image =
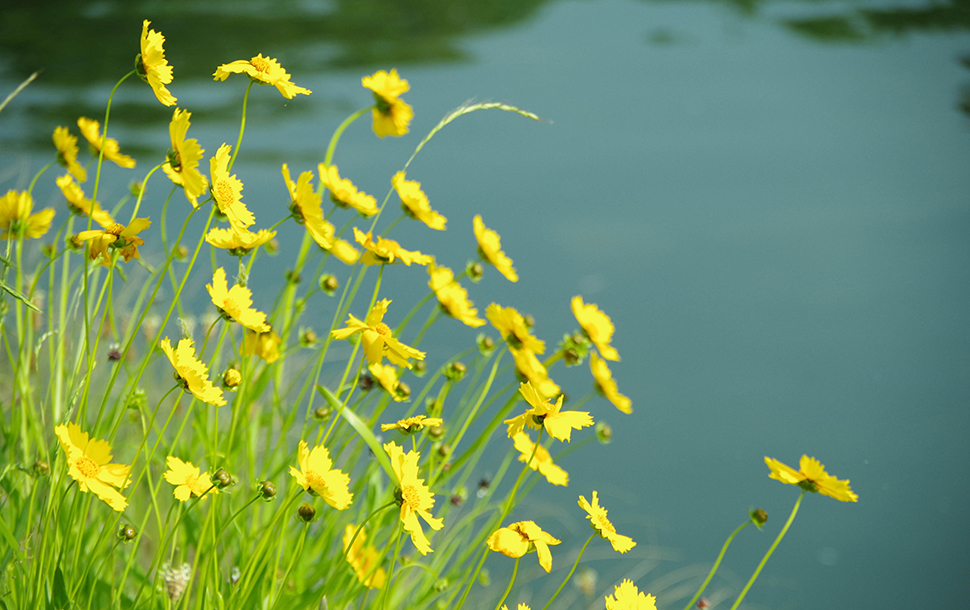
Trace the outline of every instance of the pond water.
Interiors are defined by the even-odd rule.
[[[334,126],[369,100],[359,77],[395,66],[412,86],[405,98],[417,112],[408,137],[380,142],[362,120],[344,135],[335,161],[364,191],[381,194],[420,139],[446,112],[469,98],[506,101],[536,112],[550,124],[489,110],[458,119],[433,139],[409,169],[450,224],[443,235],[400,224],[394,237],[457,268],[471,255],[471,219],[477,212],[499,233],[522,278],[513,285],[492,274],[470,292],[481,307],[493,300],[534,314],[539,337],[552,342],[575,327],[568,300],[578,293],[610,314],[618,330],[614,344],[624,359],[610,367],[636,410],[626,418],[601,401],[590,407],[615,427],[614,444],[563,458],[572,483],[539,496],[520,517],[562,521],[558,534],[583,537],[575,497],[597,488],[618,529],[642,543],[628,555],[593,554],[602,589],[622,576],[659,595],[660,608],[682,608],[675,578],[710,564],[727,534],[757,505],[772,516],[765,532],[747,532],[733,546],[714,591],[738,591],[779,529],[798,494],[767,477],[765,454],[794,465],[803,453],[816,456],[860,495],[855,505],[811,495],[743,607],[788,609],[966,607],[970,535],[967,525],[970,413],[970,239],[969,20],[966,3],[609,1],[413,2],[49,2],[41,9],[6,4],[0,24],[0,97],[37,68],[43,73],[0,116],[0,190],[21,187],[51,158],[50,132],[82,115],[100,117],[111,86],[132,64],[143,17],[164,33],[180,105],[193,111],[193,133],[210,153],[235,137],[244,78],[212,84],[214,66],[260,53],[278,57],[297,82],[315,93],[286,102],[272,89],[254,88],[243,149],[237,167],[256,217],[281,218],[286,195],[278,169],[283,161],[298,172],[317,166]],[[111,131],[136,158],[166,149],[169,114],[140,83],[126,83],[116,96]],[[421,347],[447,355],[464,348],[474,332],[432,334]],[[423,294],[427,276],[413,269],[387,284],[404,301]],[[584,370],[560,374],[566,392],[580,396],[589,388]],[[127,175],[111,167],[105,201],[117,199]],[[61,205],[51,183],[37,188],[40,204]],[[277,286],[284,262],[266,258],[263,270]],[[536,583],[535,601],[548,585]]]

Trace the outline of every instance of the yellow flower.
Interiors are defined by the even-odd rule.
[[[273,331],[259,333],[247,329],[244,340],[244,353],[247,355],[256,355],[270,364],[274,363],[279,357],[279,346],[281,339],[279,335]]]
[[[606,610],[656,610],[655,600],[655,596],[646,594],[639,592],[637,588],[630,579],[624,579],[619,586],[615,586],[615,596],[606,596],[605,601]]]
[[[75,423],[55,426],[55,432],[66,455],[69,474],[78,484],[82,492],[92,491],[113,509],[120,512],[126,508],[127,500],[117,489],[123,489],[131,482],[129,478],[130,466],[110,463],[112,458],[111,447],[107,441],[90,439],[87,433],[82,431],[79,425]]]
[[[544,531],[532,521],[520,521],[499,529],[492,533],[486,543],[492,551],[499,552],[509,557],[518,558],[533,550],[537,551],[539,563],[547,573],[551,571],[552,563],[552,558],[549,545],[556,545],[562,542]]]
[[[300,441],[298,453],[299,470],[291,466],[289,472],[304,490],[310,490],[321,497],[332,507],[338,510],[343,510],[349,507],[352,501],[353,495],[349,490],[350,479],[348,475],[339,470],[333,469],[328,450],[322,444],[309,450],[306,441]]]
[[[424,223],[430,228],[437,230],[445,230],[447,219],[431,208],[428,198],[422,190],[419,182],[406,180],[406,175],[404,171],[399,171],[392,178],[392,184],[401,199],[403,208],[406,214]]]
[[[503,308],[493,302],[486,310],[486,317],[501,334],[504,340],[514,349],[525,349],[537,354],[542,354],[545,350],[545,343],[532,335],[523,317],[512,307]]]
[[[803,455],[800,461],[800,470],[796,471],[790,467],[772,458],[765,457],[765,461],[771,471],[769,477],[787,484],[796,485],[808,491],[819,493],[843,502],[858,502],[858,495],[851,491],[848,480],[840,480],[826,472],[823,465],[816,458]]]
[[[405,434],[412,433],[426,427],[439,426],[443,424],[443,420],[440,418],[428,417],[423,414],[403,419],[391,424],[381,424],[381,431],[387,431],[396,429]]]
[[[390,365],[384,365],[377,363],[372,363],[367,367],[373,379],[377,380],[387,393],[397,402],[402,402],[408,399],[410,393],[400,392],[400,384],[396,368]]]
[[[521,603],[517,605],[517,610],[531,610],[530,606]],[[508,610],[508,608],[506,605],[502,605],[502,610]]]
[[[588,513],[587,517],[590,521],[590,525],[604,538],[610,542],[614,550],[624,553],[636,546],[636,543],[629,537],[617,534],[614,527],[607,517],[607,510],[598,504],[598,496],[596,491],[592,492],[592,505],[582,496],[579,497],[579,506]]]
[[[518,278],[516,271],[512,266],[513,262],[501,249],[500,236],[495,232],[486,228],[480,215],[476,215],[473,220],[474,233],[478,244],[478,250],[483,259],[491,264],[510,281],[517,282]]]
[[[87,176],[86,169],[79,164],[77,160],[77,156],[79,152],[78,142],[78,138],[70,133],[67,127],[59,126],[54,130],[53,137],[53,142],[58,152],[57,158],[59,163],[67,168],[68,172],[74,176],[80,182],[84,182]]]
[[[0,239],[21,238],[38,238],[44,235],[50,228],[55,212],[49,208],[31,215],[33,202],[30,192],[10,190],[0,199]]]
[[[359,253],[347,242],[335,237],[335,228],[329,221],[325,220],[322,210],[322,199],[315,191],[311,183],[314,177],[312,170],[303,172],[295,184],[291,179],[287,164],[283,163],[282,168],[282,173],[291,198],[290,210],[297,222],[304,225],[318,246],[327,251],[346,264],[352,264],[356,262]]]
[[[196,208],[198,204],[198,197],[207,191],[208,185],[206,177],[202,175],[198,168],[205,151],[201,147],[196,139],[185,139],[190,123],[191,112],[175,109],[169,126],[172,148],[168,155],[168,162],[162,168],[174,184],[182,186],[188,201]]]
[[[276,59],[265,57],[260,54],[248,61],[240,60],[219,66],[214,74],[214,80],[226,81],[230,73],[246,73],[255,83],[275,86],[284,97],[292,100],[296,94],[310,95],[311,91],[296,85],[290,81],[291,76],[283,69]]]
[[[412,262],[425,266],[434,262],[434,258],[417,251],[409,251],[403,248],[396,241],[379,237],[376,243],[373,241],[371,233],[364,233],[354,226],[355,240],[367,250],[361,258],[361,262],[369,266],[380,264],[394,264],[402,262],[409,267]]]
[[[391,329],[382,321],[388,306],[392,301],[387,298],[375,304],[364,322],[349,314],[346,328],[332,330],[331,335],[336,339],[341,340],[346,339],[357,332],[362,333],[362,343],[366,357],[370,363],[381,363],[384,356],[395,365],[410,368],[409,358],[424,360],[425,353],[404,344],[393,337]]]
[[[379,566],[379,552],[372,546],[365,546],[366,530],[361,528],[358,534],[357,529],[353,524],[347,524],[343,538],[343,551],[346,559],[353,569],[360,583],[370,588],[382,588],[386,575],[384,568]],[[356,532],[357,538],[353,538]]]
[[[443,520],[432,516],[430,512],[434,505],[434,496],[422,479],[418,478],[418,463],[420,456],[417,451],[403,452],[403,449],[393,441],[382,446],[389,456],[399,486],[395,493],[395,497],[401,508],[400,518],[406,531],[410,533],[411,539],[415,546],[422,555],[432,552],[429,541],[425,536],[418,518],[419,514],[433,530],[440,530],[443,526]]]
[[[451,316],[471,327],[479,327],[485,324],[485,320],[477,317],[478,310],[472,307],[472,302],[468,300],[467,290],[454,280],[453,270],[443,266],[436,266],[433,262],[427,267],[430,277],[429,286],[435,294],[443,309]]]
[[[89,230],[80,232],[71,239],[77,246],[88,240],[89,258],[95,260],[101,257],[100,264],[110,266],[112,260],[111,251],[118,250],[126,262],[140,257],[137,247],[145,243],[143,239],[137,235],[151,225],[151,221],[145,218],[135,218],[127,227],[119,223],[112,223],[106,226],[101,230]]]
[[[621,360],[618,353],[610,344],[614,331],[614,327],[609,317],[594,304],[584,304],[581,296],[574,296],[571,302],[572,311],[587,337],[593,342],[604,359],[615,361]]]
[[[154,30],[149,30],[150,20],[144,20],[141,38],[141,53],[136,62],[138,75],[150,85],[159,101],[166,106],[176,105],[177,100],[168,90],[165,86],[173,81],[173,69],[168,63],[164,56],[163,44],[165,39],[162,34]]]
[[[190,339],[181,339],[175,349],[173,349],[167,336],[161,343],[162,348],[175,370],[177,380],[182,388],[204,402],[216,406],[226,405],[222,390],[213,386],[208,377],[208,368],[195,355],[194,342]]]
[[[544,428],[553,437],[559,440],[569,442],[571,438],[571,433],[573,429],[579,430],[594,423],[588,412],[568,411],[561,411],[563,396],[559,396],[557,403],[553,405],[542,398],[529,382],[520,384],[520,393],[526,400],[531,407],[522,415],[504,421],[508,426],[508,436],[511,438],[522,431],[527,426],[532,429],[539,429]]]
[[[234,174],[230,176],[228,170],[231,146],[224,143],[219,149],[214,157],[210,158],[210,171],[211,183],[210,190],[221,213],[227,217],[233,229],[237,231],[242,231],[255,223],[255,218],[242,201],[243,184]]]
[[[337,205],[343,207],[350,207],[358,211],[362,216],[367,217],[373,216],[379,211],[374,197],[359,191],[350,180],[341,178],[335,165],[329,167],[320,162],[318,168],[323,186],[329,190],[331,200]]]
[[[410,89],[407,81],[400,78],[395,68],[389,73],[382,70],[362,79],[362,86],[373,91],[374,97],[376,102],[373,110],[373,130],[378,137],[383,137],[387,135],[400,136],[408,133],[410,121],[413,117],[413,109],[398,97]]]
[[[510,348],[509,349],[515,361],[518,373],[535,388],[536,392],[545,399],[549,399],[562,393],[560,387],[550,379],[546,368],[531,350]]]
[[[590,352],[590,366],[592,374],[595,380],[597,389],[603,393],[608,400],[622,412],[628,414],[632,413],[632,401],[627,397],[619,393],[616,382],[612,377],[611,372],[605,361],[598,356],[595,352]]]
[[[77,122],[79,129],[92,148],[95,156],[101,155],[102,139],[100,132],[100,125],[98,121],[84,117],[80,117]],[[112,161],[122,168],[135,168],[136,162],[132,157],[120,153],[120,146],[117,140],[113,138],[105,138],[104,143],[103,158]]]
[[[245,229],[239,232],[230,229],[214,228],[206,236],[206,241],[211,245],[218,248],[228,250],[230,255],[239,256],[244,256],[259,246],[264,245],[275,237],[276,232],[263,229],[255,233]]]
[[[182,502],[186,502],[192,496],[206,498],[211,495],[218,493],[218,489],[210,481],[208,472],[200,473],[200,469],[189,462],[184,462],[177,457],[167,456],[167,463],[168,469],[163,475],[166,481],[176,486],[173,497]]]
[[[223,315],[255,332],[264,333],[270,331],[270,326],[265,322],[266,314],[252,308],[251,290],[235,283],[231,290],[228,286],[224,269],[220,267],[215,271],[211,285],[207,284],[206,287],[213,303]]]
[[[64,195],[69,205],[71,211],[90,217],[102,227],[106,227],[114,224],[114,220],[109,213],[101,208],[99,204],[86,198],[82,189],[74,180],[71,174],[66,174],[56,179],[56,183]]]
[[[568,482],[568,473],[560,467],[554,464],[549,451],[541,445],[536,446],[526,432],[519,432],[513,436],[514,447],[520,452],[519,461],[524,463],[534,454],[529,466],[532,470],[536,470],[546,478],[548,482],[554,485],[566,486]]]

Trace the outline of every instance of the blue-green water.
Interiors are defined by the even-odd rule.
[[[244,78],[213,84],[208,77],[216,65],[260,53],[275,56],[312,95],[287,102],[270,88],[256,88],[238,171],[257,218],[281,218],[285,197],[278,166],[285,161],[298,172],[315,167],[336,124],[368,100],[359,77],[395,65],[412,86],[405,99],[417,110],[410,137],[380,142],[361,121],[343,138],[336,162],[364,191],[381,194],[418,141],[446,112],[468,98],[509,101],[553,121],[544,125],[494,111],[460,118],[433,140],[409,170],[450,223],[445,234],[399,225],[394,236],[456,268],[469,257],[473,214],[498,231],[522,278],[515,286],[492,274],[470,292],[481,307],[494,300],[535,314],[539,337],[551,342],[574,328],[568,299],[580,293],[612,315],[623,360],[611,367],[636,412],[625,418],[603,402],[591,407],[618,432],[612,446],[565,457],[572,484],[546,493],[526,517],[560,524],[546,528],[572,542],[585,537],[575,499],[597,488],[618,529],[642,543],[625,557],[596,549],[601,590],[624,575],[658,595],[661,608],[680,608],[687,601],[665,586],[683,567],[711,562],[725,536],[757,505],[772,515],[765,532],[746,532],[729,554],[718,590],[743,584],[790,510],[797,492],[767,478],[765,454],[794,465],[803,452],[816,456],[861,496],[856,505],[811,495],[744,606],[787,609],[965,607],[970,531],[965,522],[970,468],[970,345],[969,338],[970,129],[961,105],[970,77],[960,58],[970,54],[966,6],[865,3],[550,2],[546,3],[305,3],[206,4],[54,3],[46,15],[8,2],[0,27],[0,94],[38,68],[45,72],[0,115],[0,190],[22,186],[51,156],[49,133],[83,113],[98,118],[113,82],[131,66],[143,17],[165,34],[180,104],[194,112],[192,133],[210,153],[235,137]],[[111,130],[140,158],[167,147],[168,111],[138,82],[120,90]],[[423,270],[397,272],[386,289],[405,302],[425,291]],[[450,354],[465,347],[474,333],[442,332],[422,344],[431,353]],[[571,395],[587,392],[586,371],[556,374]],[[561,580],[567,560],[557,559],[557,573],[536,583],[533,604]],[[130,176],[110,167],[109,202]],[[61,205],[51,183],[38,189],[41,204]],[[284,262],[276,258],[263,268],[276,284]]]

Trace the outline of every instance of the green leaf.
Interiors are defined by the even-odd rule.
[[[29,308],[37,312],[41,312],[41,310],[30,302],[27,298],[18,291],[1,280],[0,281],[0,289],[1,289],[20,301]]]
[[[342,405],[336,397],[325,387],[319,384],[315,387],[328,403],[332,411],[339,413],[355,430],[370,448],[376,459],[389,476],[390,480],[396,482],[397,477],[393,470],[389,459],[382,446],[366,424],[348,407]]]
[[[68,594],[62,570],[58,566],[55,571],[52,587],[51,597],[48,606],[48,610],[64,610],[70,608],[71,604]]]

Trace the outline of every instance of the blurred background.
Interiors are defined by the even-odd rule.
[[[711,589],[711,601],[726,609],[781,527],[799,491],[767,478],[766,454],[796,467],[802,453],[818,457],[833,475],[850,479],[860,501],[850,505],[812,494],[743,607],[788,609],[966,607],[970,449],[970,344],[968,334],[970,191],[970,5],[966,0],[762,1],[511,0],[157,1],[0,2],[0,98],[37,69],[41,75],[0,114],[0,192],[23,187],[54,155],[50,133],[84,115],[101,120],[113,84],[133,66],[143,18],[164,35],[179,106],[193,112],[191,131],[211,156],[222,142],[235,143],[245,77],[213,83],[215,66],[261,53],[276,58],[311,95],[285,101],[273,88],[254,87],[237,172],[245,185],[245,199],[263,228],[287,215],[281,163],[298,172],[317,168],[333,130],[347,115],[371,102],[360,77],[395,66],[412,87],[404,98],[416,111],[409,136],[379,141],[364,118],[346,131],[334,160],[342,173],[380,200],[417,143],[450,110],[468,99],[503,101],[531,110],[551,122],[539,124],[506,112],[484,111],[460,118],[435,137],[408,170],[450,222],[445,233],[402,222],[392,236],[458,270],[475,253],[470,219],[480,212],[515,262],[521,281],[512,285],[492,270],[469,293],[482,311],[492,300],[535,315],[537,335],[552,345],[576,327],[568,301],[578,293],[613,317],[621,362],[610,365],[622,391],[633,399],[634,415],[624,416],[602,399],[586,404],[596,418],[613,424],[616,440],[562,458],[572,480],[567,489],[545,486],[513,517],[536,520],[574,552],[587,531],[575,499],[597,489],[617,528],[641,544],[623,557],[595,541],[585,557],[600,576],[593,599],[569,586],[561,607],[598,607],[619,578],[632,578],[665,608],[681,608],[691,593],[683,582],[706,571],[727,535],[757,506],[771,515],[764,532],[746,530],[736,541]],[[109,134],[140,162],[134,171],[106,165],[100,200],[114,202],[167,151],[170,113],[138,79],[129,79],[116,93]],[[277,288],[300,229],[290,222],[280,228],[283,256],[260,259],[252,285]],[[445,320],[421,347],[442,359],[469,346],[476,332]],[[427,292],[424,270],[400,268],[385,275],[385,294],[408,305]],[[508,600],[543,604],[572,564],[561,552],[553,575],[519,586]],[[555,368],[551,375],[574,397],[589,391],[589,370]],[[51,169],[34,190],[38,204],[64,210]],[[500,588],[512,563],[498,557],[489,564]],[[157,215],[167,183],[142,208]],[[327,301],[317,301],[321,328],[333,317]],[[162,257],[150,239],[142,256]],[[194,288],[201,311],[204,281]]]

